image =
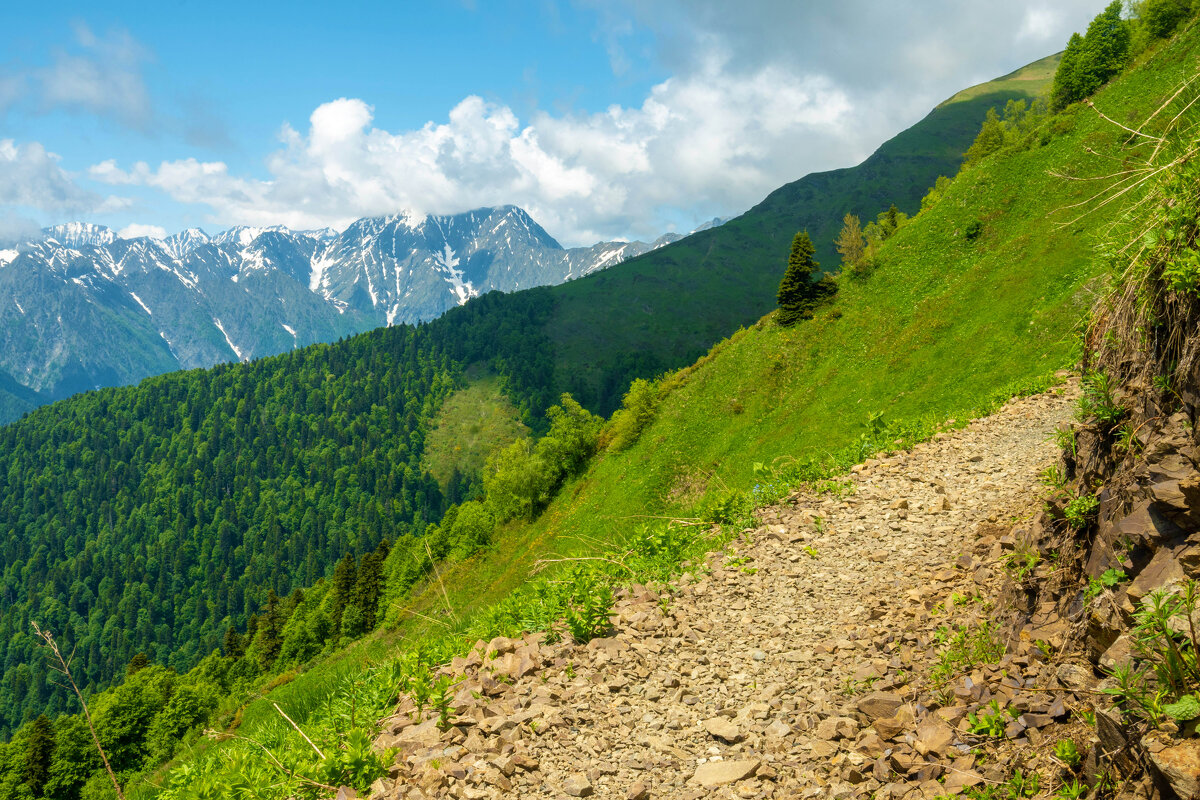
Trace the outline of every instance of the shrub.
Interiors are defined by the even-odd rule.
[[[623,407],[614,413],[609,426],[609,450],[616,452],[626,449],[636,442],[642,432],[655,418],[661,398],[658,383],[636,378],[623,398]]]
[[[1155,38],[1164,38],[1170,35],[1191,13],[1191,0],[1144,0],[1140,6],[1138,15],[1147,32]]]

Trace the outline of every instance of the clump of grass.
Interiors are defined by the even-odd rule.
[[[965,626],[941,627],[935,634],[935,641],[944,646],[939,653],[936,662],[930,672],[930,680],[937,687],[943,686],[958,672],[977,665],[996,663],[1004,655],[1005,647],[994,624],[988,621],[974,627]]]
[[[1102,371],[1091,371],[1085,375],[1082,386],[1082,392],[1079,403],[1079,413],[1082,419],[1094,419],[1107,429],[1111,429],[1127,415],[1128,409],[1115,400],[1111,378]]]

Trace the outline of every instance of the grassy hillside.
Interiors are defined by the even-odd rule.
[[[610,413],[631,379],[690,364],[714,342],[772,309],[789,245],[797,229],[807,228],[817,248],[817,258],[826,269],[836,269],[839,263],[833,244],[846,213],[855,213],[866,223],[893,203],[908,214],[917,212],[922,197],[939,175],[954,176],[989,107],[1003,108],[1009,99],[1031,99],[1047,88],[1059,59],[1055,54],[998,79],[960,92],[934,109],[923,120],[882,145],[872,156],[856,167],[812,174],[777,189],[760,203],[732,221],[603,272],[551,290],[557,306],[546,330],[556,346],[554,383],[599,413]]]
[[[720,343],[694,365],[662,381],[657,415],[628,450],[597,455],[583,474],[567,482],[537,520],[498,528],[484,550],[443,548],[439,534],[400,537],[386,563],[412,580],[385,592],[384,628],[336,653],[336,639],[311,641],[303,625],[317,626],[339,596],[339,575],[287,601],[295,610],[282,632],[284,653],[292,641],[306,647],[269,686],[244,708],[230,674],[241,661],[214,655],[202,662],[220,691],[221,724],[240,719],[238,733],[270,747],[295,748],[285,761],[313,757],[271,704],[275,702],[340,759],[362,756],[362,726],[345,720],[387,707],[398,686],[411,679],[418,652],[433,660],[470,637],[548,625],[569,601],[579,607],[603,595],[603,588],[590,584],[587,596],[563,595],[572,581],[529,583],[537,560],[596,553],[634,540],[636,557],[667,551],[676,559],[698,544],[638,534],[664,516],[690,515],[728,494],[772,493],[789,463],[826,459],[842,466],[894,437],[903,439],[989,407],[997,396],[1072,362],[1076,328],[1100,281],[1091,248],[1095,232],[1121,211],[1116,205],[1078,221],[1069,207],[1092,192],[1090,184],[1066,180],[1056,174],[1097,175],[1126,147],[1125,134],[1084,107],[1075,107],[1052,119],[1025,146],[993,156],[959,175],[938,202],[888,239],[871,274],[842,277],[836,301],[794,328],[781,329],[768,316]],[[445,408],[438,424],[470,431],[472,401],[493,401],[497,385],[521,392],[542,386],[549,364],[544,336],[558,334],[551,317],[565,307],[560,295],[540,290],[508,298],[487,297],[422,330],[451,361],[482,361],[504,336],[510,344],[499,384],[477,384]],[[1194,70],[1200,38],[1191,34],[1156,53],[1095,98],[1098,106],[1117,120],[1143,119]],[[230,786],[235,774],[265,797],[303,794],[251,749],[232,743],[219,749],[228,758],[188,761],[188,769],[207,771],[215,785]],[[437,403],[430,397],[410,414],[421,439]],[[177,772],[179,798],[199,795],[194,772]],[[613,347],[622,340],[596,329],[592,347]],[[416,362],[414,373],[432,381],[435,366]],[[71,407],[59,405],[39,413],[45,422]],[[261,652],[266,638],[261,627],[248,652]],[[169,408],[186,410],[183,395],[172,395]],[[347,486],[357,487],[363,477],[345,473]],[[512,413],[495,401],[495,419]],[[425,567],[446,554],[427,580]],[[458,463],[443,450],[441,468]],[[234,422],[242,417],[234,403],[227,417]],[[356,512],[350,503],[343,511],[347,524]],[[386,402],[368,410],[386,417]],[[679,291],[675,305],[686,307],[686,293]],[[230,368],[230,374],[249,376],[248,368]],[[336,401],[367,403],[356,395]]]
[[[565,485],[537,521],[500,527],[486,550],[442,564],[434,578],[388,611],[388,627],[244,709],[240,733],[301,754],[306,745],[281,723],[270,702],[277,701],[308,730],[327,728],[337,718],[321,710],[361,695],[364,686],[389,687],[415,663],[416,652],[435,660],[456,642],[547,623],[546,607],[562,609],[561,591],[573,581],[530,579],[537,560],[615,551],[631,561],[665,548],[686,557],[687,550],[660,537],[662,517],[690,514],[727,494],[770,496],[788,463],[822,460],[843,466],[897,437],[902,441],[994,406],[997,399],[1075,361],[1078,327],[1102,281],[1092,243],[1121,210],[1117,204],[1080,219],[1070,206],[1089,196],[1095,185],[1058,176],[1100,176],[1128,145],[1126,134],[1085,107],[1074,107],[1047,121],[1028,147],[994,155],[959,175],[937,204],[920,214],[885,244],[873,274],[843,278],[836,300],[809,321],[785,330],[767,317],[716,346],[694,365],[665,379],[657,415],[630,449],[597,455],[586,473]],[[1149,56],[1095,98],[1098,107],[1116,120],[1143,119],[1194,72],[1200,37],[1192,33]],[[217,781],[227,780],[228,761],[207,758],[200,767]],[[170,797],[192,797],[182,788]]]
[[[1070,206],[1092,196],[1096,185],[1057,177],[1105,175],[1110,161],[1085,151],[1120,154],[1128,135],[1083,106],[1073,107],[1046,122],[1041,142],[1019,152],[998,154],[961,173],[938,205],[914,219],[883,247],[880,268],[862,280],[844,276],[834,305],[794,328],[782,329],[769,316],[714,347],[708,356],[667,383],[679,385],[664,396],[657,418],[630,450],[597,458],[588,474],[563,490],[535,524],[509,526],[498,539],[493,553],[459,565],[443,576],[452,603],[461,610],[483,608],[526,580],[532,564],[549,553],[568,555],[592,552],[652,518],[687,514],[727,488],[749,491],[770,480],[770,472],[755,474],[755,463],[777,466],[854,450],[874,417],[888,423],[923,423],[924,429],[986,409],[997,397],[1075,363],[1079,330],[1103,281],[1092,243],[1121,211],[1118,203],[1080,219]],[[1193,33],[1148,56],[1094,100],[1112,118],[1129,122],[1147,117],[1194,71],[1200,36]],[[415,600],[425,612],[446,602],[439,591]],[[979,223],[979,235],[967,238],[973,223]]]
[[[502,389],[500,379],[492,374],[476,377],[470,376],[468,385],[449,396],[430,425],[421,462],[422,468],[436,478],[445,494],[450,488],[456,472],[460,475],[477,475],[481,473],[486,459],[490,454],[517,439],[529,435],[529,429],[520,422],[518,412]]]

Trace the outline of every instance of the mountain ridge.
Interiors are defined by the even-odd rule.
[[[193,227],[161,239],[145,236],[124,238],[104,226],[75,222],[44,229],[42,238],[0,251],[0,294],[12,300],[0,306],[0,369],[34,394],[17,395],[0,385],[0,422],[9,420],[46,398],[57,399],[81,390],[132,383],[150,375],[260,357],[384,326],[428,321],[488,290],[512,291],[581,277],[682,237],[669,234],[653,242],[602,242],[590,247],[564,248],[521,208],[509,205],[417,219],[401,214],[358,220],[345,230],[293,231],[283,226],[237,226],[213,235]]]

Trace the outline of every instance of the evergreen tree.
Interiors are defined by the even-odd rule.
[[[787,268],[779,287],[777,297],[779,309],[776,319],[780,325],[789,326],[798,321],[810,312],[814,304],[815,294],[813,278],[819,265],[814,259],[815,249],[807,231],[801,231],[794,236],[789,256]]]
[[[232,625],[227,630],[224,637],[222,648],[225,656],[231,660],[235,660],[242,657],[245,651],[245,640]]]
[[[280,600],[272,588],[268,593],[267,606],[259,624],[260,647],[259,656],[261,669],[268,670],[274,663],[278,656],[282,643],[282,631],[285,620],[280,607]]]
[[[46,783],[50,776],[50,767],[54,755],[55,741],[52,723],[45,715],[39,715],[31,725],[21,766],[21,779],[30,789],[34,797],[40,796]]]
[[[150,660],[145,653],[139,652],[132,657],[129,662],[126,669],[126,675],[131,676],[150,665]]]
[[[351,597],[352,603],[362,611],[362,632],[371,631],[375,626],[378,607],[383,588],[382,579],[382,567],[386,552],[377,551],[364,555],[360,563]]]
[[[357,580],[355,560],[353,554],[347,552],[338,563],[335,568],[332,583],[332,602],[331,613],[335,630],[340,631],[342,619],[346,605],[351,602],[354,589]]]

